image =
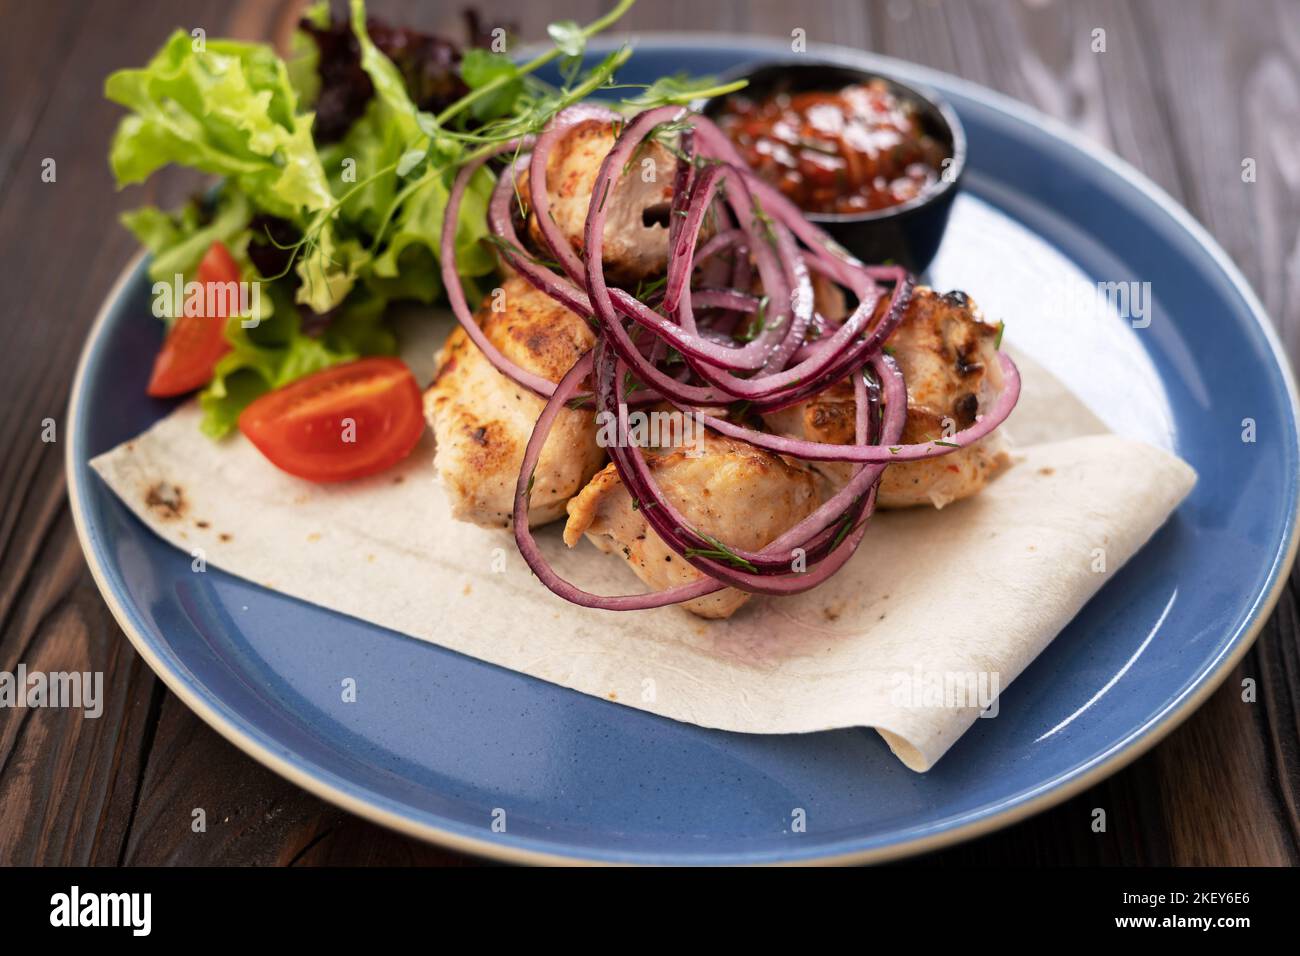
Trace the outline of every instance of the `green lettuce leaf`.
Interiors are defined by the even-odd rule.
[[[142,181],[163,165],[175,163],[226,177],[261,211],[303,223],[309,214],[330,206],[334,199],[311,137],[312,113],[297,113],[297,96],[289,82],[285,64],[265,45],[219,40],[201,42],[178,30],[144,69],[115,71],[105,82],[105,96],[133,111],[120,124],[110,148],[110,163],[119,186]]]
[[[319,89],[314,44],[297,45],[288,64],[265,45],[219,40],[198,41],[178,30],[143,69],[114,72],[104,84],[107,97],[129,109],[113,140],[109,160],[119,187],[145,180],[158,168],[173,163],[225,178],[207,211],[195,202],[172,214],[149,206],[127,214],[122,220],[153,255],[149,276],[156,282],[190,277],[212,241],[223,241],[240,265],[242,279],[259,282],[261,308],[255,324],[231,317],[224,332],[233,349],[218,363],[213,382],[199,395],[205,432],[218,438],[234,429],[239,413],[258,395],[335,364],[363,356],[396,352],[396,341],[383,316],[390,301],[407,299],[430,302],[442,292],[439,266],[441,229],[450,183],[449,166],[460,146],[429,139],[397,68],[368,38],[362,0],[351,0],[351,22],[375,96],[341,142],[318,149],[311,136],[314,115],[307,109]],[[472,299],[478,295],[471,278],[492,272],[496,261],[486,242],[486,208],[494,179],[482,169],[466,191],[456,237],[457,265]],[[253,218],[265,214],[288,220],[305,238],[288,277],[261,277],[247,256]],[[306,14],[319,23],[329,16],[327,5],[318,3]]]
[[[513,112],[525,85],[514,62],[507,56],[480,49],[471,49],[464,52],[461,67],[461,77],[470,89],[477,89],[503,77],[513,77],[496,90],[473,104],[470,108],[471,115],[480,121],[504,116]]]
[[[450,177],[426,172],[394,213],[393,205],[406,185],[400,176],[384,177],[357,190],[340,209],[340,220],[371,236],[384,227],[382,250],[375,257],[367,286],[380,297],[431,302],[442,292],[439,265],[443,215],[449,194]],[[404,173],[414,172],[418,164],[410,162],[430,141],[421,128],[420,113],[409,96],[397,67],[373,44],[366,30],[364,2],[352,0],[350,21],[361,51],[361,62],[375,89],[375,97],[345,139],[324,151],[325,167],[330,170],[332,189],[340,196],[353,186],[334,173],[346,157],[354,160],[354,181],[363,181],[375,171],[396,165]],[[486,210],[494,180],[485,169],[473,178],[462,202],[456,245],[458,270],[462,276],[481,276],[495,269],[495,259],[481,239],[486,235]]]
[[[397,176],[383,176],[368,184],[364,181],[378,171],[398,162],[407,144],[398,125],[388,121],[388,109],[378,100],[372,100],[363,116],[357,120],[344,138],[321,149],[321,160],[327,172],[331,189],[336,197],[342,197],[352,190],[356,190],[339,209],[338,219],[344,227],[367,236],[373,235],[394,201],[401,184]]]
[[[295,30],[291,36],[289,53],[286,59],[287,76],[300,104],[305,107],[310,107],[316,102],[320,89],[320,80],[318,69],[320,59],[318,47],[310,35],[301,30]],[[328,27],[330,20],[329,0],[319,0],[302,11],[300,18],[322,28]]]
[[[394,125],[403,141],[413,147],[422,137],[417,121],[417,110],[407,92],[403,78],[395,65],[372,42],[366,30],[366,14],[364,0],[350,0],[350,18],[352,29],[361,50],[361,64],[373,84],[375,92],[375,101],[383,112],[385,121]]]
[[[176,213],[169,213],[150,205],[124,214],[122,222],[153,255],[147,272],[152,281],[167,281],[179,274],[191,279],[200,260],[214,241],[222,241],[230,250],[241,252],[248,242],[248,225],[252,215],[252,209],[246,197],[236,190],[223,189],[218,194],[210,217],[205,217],[198,203],[189,203]]]
[[[441,233],[449,189],[443,177],[431,173],[427,181],[405,202],[392,227],[386,248],[374,261],[373,273],[380,288],[388,288],[394,297],[409,297],[428,303],[441,292],[438,264],[441,253]],[[494,184],[493,178],[483,169],[471,179],[463,195],[456,237],[456,263],[458,272],[463,278],[485,275],[495,268],[495,258],[488,244],[481,241],[485,229],[475,226],[485,223],[487,207]],[[401,279],[404,285],[395,287],[390,283]]]
[[[376,91],[365,115],[339,144],[327,151],[322,167],[337,171],[329,181],[332,197],[345,198],[335,222],[326,226],[314,246],[299,261],[295,269],[301,281],[296,300],[323,314],[341,304],[369,267],[371,256],[359,238],[338,238],[333,233],[334,229],[357,236],[371,235],[389,215],[401,184],[396,175],[371,178],[382,170],[395,165],[410,146],[423,138],[416,119],[417,112],[397,68],[371,41],[365,27],[365,8],[362,0],[352,0],[350,21],[361,52],[361,64]]]
[[[358,279],[370,270],[371,255],[362,243],[354,238],[338,240],[331,228],[327,227],[321,231],[316,243],[306,250],[298,260],[295,270],[300,281],[295,300],[319,314],[324,314],[340,306],[352,290]]]

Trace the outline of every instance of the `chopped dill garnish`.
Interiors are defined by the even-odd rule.
[[[741,341],[750,342],[767,329],[767,309],[770,301],[769,296],[763,295],[759,301],[758,307],[750,321],[742,331],[736,337]]]
[[[765,237],[771,245],[776,245],[777,239],[775,228],[775,221],[763,208],[757,196],[753,197],[754,215],[755,220],[762,226]]]
[[[514,245],[492,232],[488,232],[483,239],[501,250],[507,255],[519,257],[537,266],[549,269],[560,269],[560,264],[551,260],[543,259],[533,255],[522,248]]]
[[[649,296],[665,286],[667,281],[667,275],[658,278],[648,283],[643,279],[638,281],[634,297],[640,301],[645,302]]]
[[[692,529],[697,536],[709,543],[712,547],[707,549],[691,548],[686,549],[683,553],[685,557],[702,557],[730,564],[734,567],[756,573],[757,569],[752,563],[738,555],[717,538],[694,529]]]
[[[847,514],[843,520],[832,543],[832,550],[838,547],[851,531],[855,531],[862,527],[865,521],[855,526],[851,520],[852,514]]]

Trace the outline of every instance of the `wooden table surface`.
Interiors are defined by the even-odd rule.
[[[100,597],[85,564],[67,505],[62,442],[41,442],[42,420],[63,421],[74,367],[93,316],[136,244],[115,221],[118,212],[147,201],[173,205],[196,188],[195,176],[169,171],[123,194],[113,191],[105,156],[119,110],[102,100],[102,80],[112,69],[144,63],[173,26],[282,43],[297,19],[291,0],[0,0],[0,274],[4,275],[0,352],[0,670],[102,670],[107,703],[99,720],[71,710],[0,710],[0,864],[345,864],[467,863],[470,859],[387,832],[297,789],[228,744],[177,700],[134,652]],[[1300,365],[1300,6],[1295,0],[1113,2],[1064,0],[881,0],[643,0],[625,20],[629,30],[706,30],[785,37],[801,27],[809,38],[887,53],[969,78],[1062,119],[1142,170],[1202,222],[1242,268],[1269,310],[1293,361]],[[1294,864],[1300,860],[1300,616],[1300,574],[1295,574],[1253,650],[1206,704],[1154,750],[1095,788],[1025,823],[925,858],[938,863]],[[590,20],[606,5],[598,0],[488,0],[482,11],[516,24],[523,39],[540,39],[551,19]],[[463,1],[371,0],[372,13],[459,36]],[[191,834],[190,813],[197,806],[207,810],[208,833]],[[1090,831],[1093,807],[1107,808],[1108,833]],[[1257,160],[1257,182],[1242,184],[1244,157]],[[1257,682],[1258,701],[1241,700],[1245,677]],[[1106,52],[1089,50],[1096,28],[1106,30]],[[55,183],[40,178],[46,157],[57,161]]]

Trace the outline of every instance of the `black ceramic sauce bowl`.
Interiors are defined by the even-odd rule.
[[[758,101],[778,94],[837,90],[847,86],[881,79],[898,99],[913,104],[924,131],[941,144],[947,158],[938,180],[914,198],[895,206],[867,212],[846,214],[817,212],[805,212],[808,219],[822,227],[850,252],[868,264],[898,263],[917,275],[923,272],[934,258],[946,228],[952,204],[960,188],[966,160],[966,136],[954,110],[938,96],[903,83],[887,75],[824,62],[782,61],[744,67],[721,76],[719,82],[747,79],[749,85],[738,94]],[[717,97],[704,103],[702,112],[716,119],[727,97]]]

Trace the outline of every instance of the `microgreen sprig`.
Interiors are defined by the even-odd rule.
[[[297,242],[279,247],[290,252],[286,266],[270,280],[286,276],[299,256],[309,256],[319,245],[325,228],[347,202],[373,183],[390,176],[409,180],[392,197],[371,239],[370,252],[376,255],[398,211],[422,190],[466,164],[493,153],[503,143],[541,131],[556,113],[599,92],[635,88],[642,92],[624,102],[621,108],[639,110],[665,105],[686,105],[696,100],[730,93],[744,86],[744,80],[718,85],[708,78],[664,77],[648,85],[614,84],[614,75],[633,53],[626,44],[612,51],[583,75],[579,71],[588,40],[620,19],[636,0],[621,0],[607,13],[584,27],[569,19],[550,24],[547,31],[554,45],[519,66],[503,55],[473,50],[473,71],[462,71],[471,91],[435,115],[420,112],[415,117],[423,138],[409,144],[398,159],[359,181],[314,216]],[[561,89],[554,88],[531,75],[560,57],[566,58]],[[463,121],[467,114],[480,122],[468,129]]]

